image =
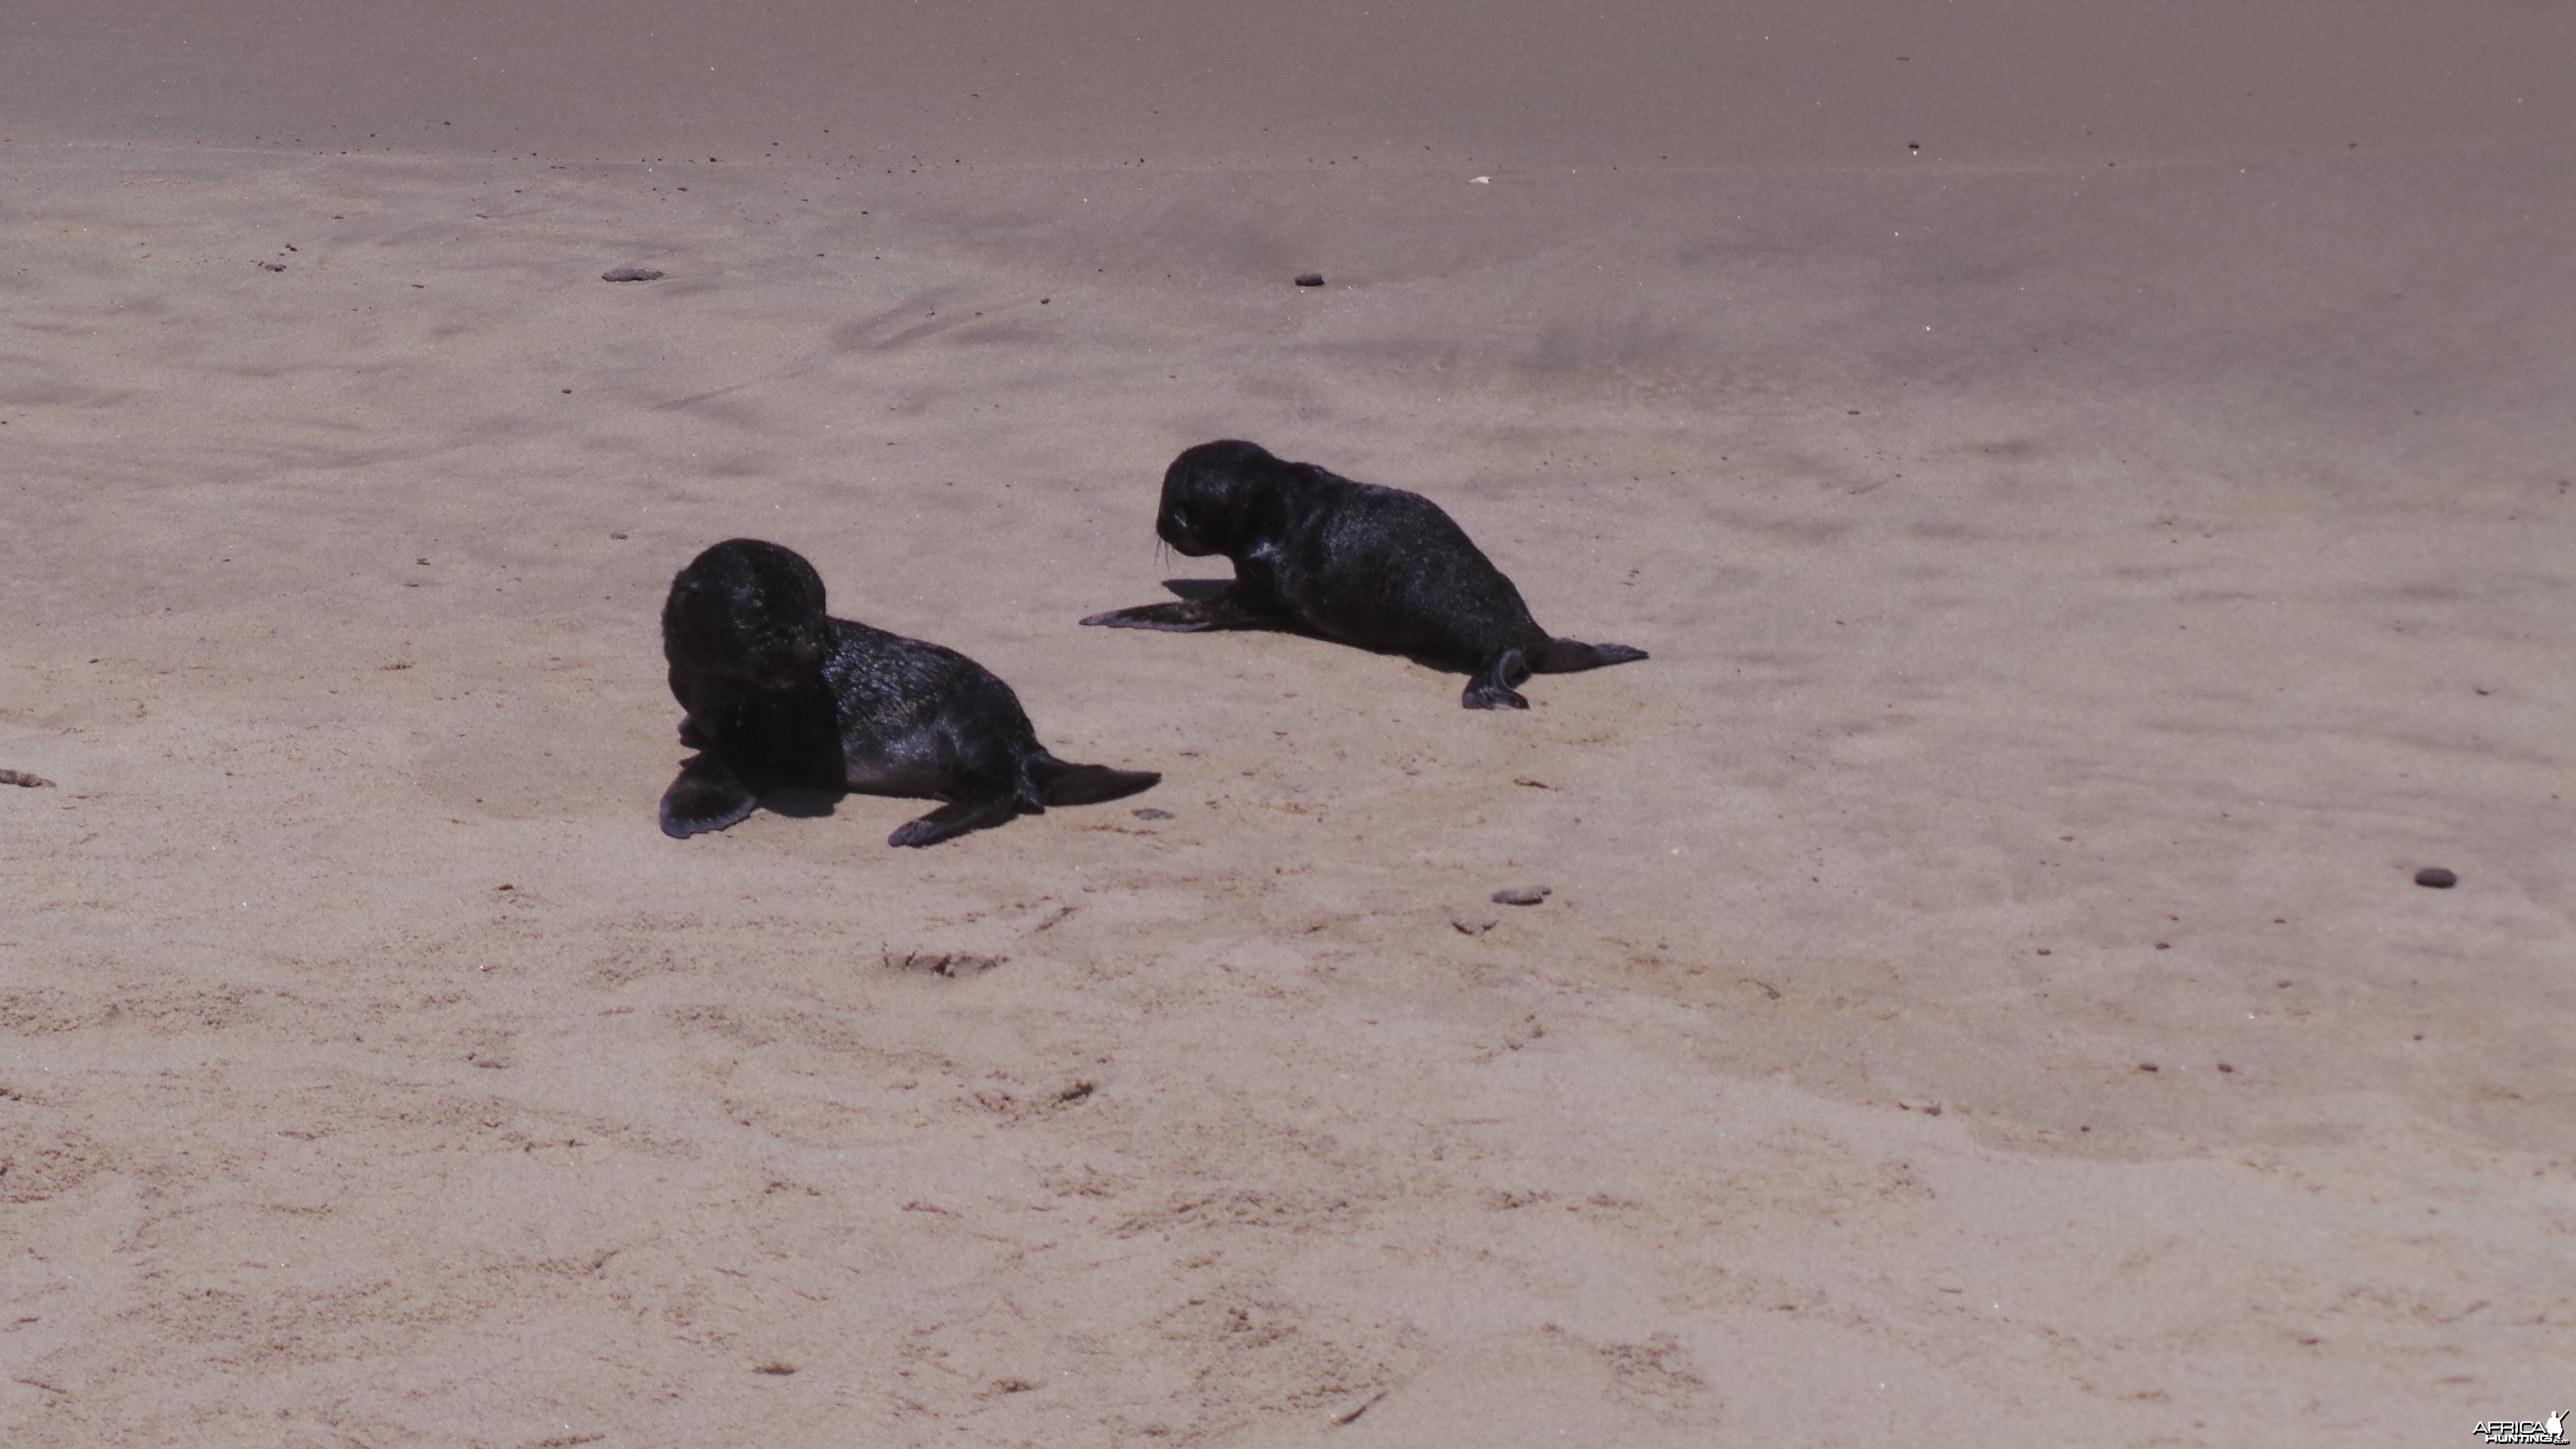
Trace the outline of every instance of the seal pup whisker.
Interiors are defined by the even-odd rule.
[[[759,809],[764,792],[854,792],[941,800],[948,803],[892,832],[890,846],[927,846],[1057,805],[1100,803],[1151,788],[1160,774],[1065,762],[1043,748],[1013,691],[990,671],[952,650],[827,615],[823,581],[807,560],[782,545],[735,538],[708,548],[675,577],[661,620],[671,688],[685,712],[679,739],[702,752],[686,762],[660,802],[661,828],[675,839],[725,829]]]
[[[1575,672],[1648,658],[1641,648],[1552,637],[1536,624],[1515,586],[1440,507],[1420,495],[1343,478],[1315,465],[1283,461],[1250,441],[1222,440],[1188,448],[1166,470],[1156,524],[1159,539],[1186,557],[1224,554],[1235,564],[1236,580],[1212,596],[1125,608],[1085,617],[1083,625],[1182,632],[1228,629],[1269,629],[1308,633],[1469,673],[1461,703],[1468,708],[1529,707],[1517,688],[1533,674]]]

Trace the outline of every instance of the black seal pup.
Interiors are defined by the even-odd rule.
[[[702,752],[685,763],[659,804],[662,829],[675,838],[724,829],[753,813],[764,790],[785,788],[940,799],[949,803],[891,833],[892,846],[926,846],[1055,806],[1117,799],[1158,784],[1159,774],[1064,762],[1044,750],[1012,689],[961,653],[826,615],[824,583],[807,559],[775,543],[735,538],[708,548],[674,578],[661,624],[672,692],[686,712],[679,739]]]
[[[1083,625],[1182,631],[1255,627],[1296,631],[1466,670],[1472,676],[1461,700],[1467,709],[1528,708],[1516,688],[1532,674],[1574,672],[1648,658],[1642,649],[1551,637],[1536,624],[1516,588],[1443,510],[1418,494],[1349,480],[1315,465],[1286,462],[1253,443],[1224,439],[1181,452],[1165,474],[1156,526],[1159,537],[1184,556],[1227,555],[1235,564],[1236,580],[1211,597],[1121,609],[1084,618]]]

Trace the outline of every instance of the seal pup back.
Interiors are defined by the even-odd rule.
[[[1517,688],[1533,673],[1569,673],[1648,658],[1643,649],[1552,637],[1536,624],[1515,586],[1435,503],[1414,493],[1357,482],[1310,464],[1286,462],[1249,441],[1223,440],[1190,447],[1169,466],[1155,526],[1162,540],[1187,557],[1223,553],[1235,563],[1236,580],[1211,597],[1118,609],[1084,618],[1083,625],[1187,632],[1250,628],[1307,632],[1361,647],[1416,656],[1470,674],[1461,702],[1467,709],[1528,708]]]
[[[662,829],[677,839],[725,828],[751,815],[764,791],[787,788],[939,799],[948,803],[892,832],[890,846],[926,846],[1056,805],[1097,804],[1158,784],[1160,774],[1065,762],[1043,748],[1013,691],[990,671],[952,650],[827,615],[822,579],[805,558],[775,543],[735,538],[708,548],[673,580],[661,624],[672,692],[685,711],[679,739],[701,752],[684,764],[659,805]]]

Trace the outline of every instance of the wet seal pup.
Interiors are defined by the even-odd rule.
[[[891,833],[891,846],[926,846],[1057,806],[1111,801],[1156,785],[1160,774],[1064,762],[1044,750],[1012,689],[984,668],[955,651],[826,615],[824,582],[806,558],[775,543],[737,538],[709,547],[675,577],[661,620],[671,689],[686,712],[679,739],[702,752],[686,762],[660,802],[661,829],[676,839],[727,828],[753,813],[765,791],[783,788],[938,799],[949,803]]]
[[[1224,554],[1235,563],[1236,580],[1210,597],[1114,610],[1084,618],[1083,625],[1191,632],[1214,629],[1276,629],[1300,632],[1466,670],[1472,677],[1461,698],[1467,709],[1528,708],[1516,688],[1532,674],[1575,672],[1648,658],[1640,648],[1553,638],[1536,624],[1516,588],[1443,510],[1418,494],[1349,480],[1312,464],[1286,462],[1250,442],[1223,439],[1181,452],[1165,475],[1155,530],[1184,556]]]

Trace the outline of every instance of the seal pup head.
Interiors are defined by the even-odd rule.
[[[663,617],[665,651],[672,665],[706,677],[736,680],[769,690],[791,690],[814,678],[832,646],[823,582],[811,563],[790,549],[760,540],[732,539],[708,548],[674,579]]]
[[[1245,514],[1256,499],[1274,488],[1277,475],[1292,468],[1255,443],[1238,440],[1220,440],[1191,447],[1180,454],[1166,471],[1156,523],[1157,535],[1177,552],[1194,557],[1226,552],[1244,536]]]

